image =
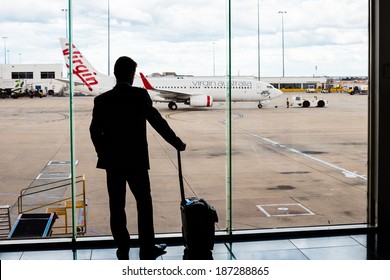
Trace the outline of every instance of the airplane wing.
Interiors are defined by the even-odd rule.
[[[64,83],[69,84],[69,80],[67,79],[63,79],[57,78],[54,80],[57,80]],[[76,86],[80,86],[84,85],[83,83],[78,81],[74,81],[74,85]]]
[[[174,101],[183,102],[189,99],[194,94],[189,94],[181,92],[175,91],[165,90],[161,89],[157,89],[153,87],[142,73],[140,73],[140,76],[144,85],[144,86],[147,90],[151,90],[156,92],[156,96],[167,100],[168,101]]]
[[[154,90],[157,92],[156,96],[169,100],[182,101],[184,101],[190,98],[191,95],[184,93],[170,91],[164,90]]]

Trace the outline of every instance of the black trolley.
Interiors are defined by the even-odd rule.
[[[178,151],[178,167],[180,188],[181,200],[180,205],[182,224],[182,231],[185,248],[185,255],[188,254],[190,259],[198,258],[202,258],[208,254],[210,254],[214,247],[215,231],[215,225],[218,221],[218,216],[216,211],[213,206],[209,205],[204,199],[196,197],[185,198],[180,151]]]

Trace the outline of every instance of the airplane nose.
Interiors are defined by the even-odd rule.
[[[283,93],[281,90],[275,88],[273,92],[274,96],[277,97],[281,96]]]

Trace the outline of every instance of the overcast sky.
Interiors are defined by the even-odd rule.
[[[108,1],[110,2],[111,60],[110,74],[115,61],[119,56],[126,55],[137,61],[139,71],[149,74],[156,72],[175,72],[179,74],[206,75],[222,75],[226,74],[226,6],[227,0],[167,0],[163,1],[141,0],[73,0],[73,31],[74,43],[89,61],[102,73],[108,73]],[[368,0],[232,0],[232,75],[258,75],[258,1],[260,17],[260,72],[262,77],[281,76],[283,71],[282,54],[282,14],[278,11],[286,11],[283,15],[284,27],[284,62],[285,76],[311,76],[315,75],[340,76],[357,76],[368,75]],[[59,37],[66,37],[66,12],[61,10],[68,8],[68,0],[2,0],[0,12],[0,37],[8,37],[0,40],[0,63],[4,63],[4,43],[7,50],[6,54],[7,63],[15,64],[24,63],[64,63],[59,43]]]

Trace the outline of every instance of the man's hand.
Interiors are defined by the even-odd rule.
[[[177,146],[176,144],[176,149],[179,151],[184,151],[186,148],[186,144],[179,139]]]

